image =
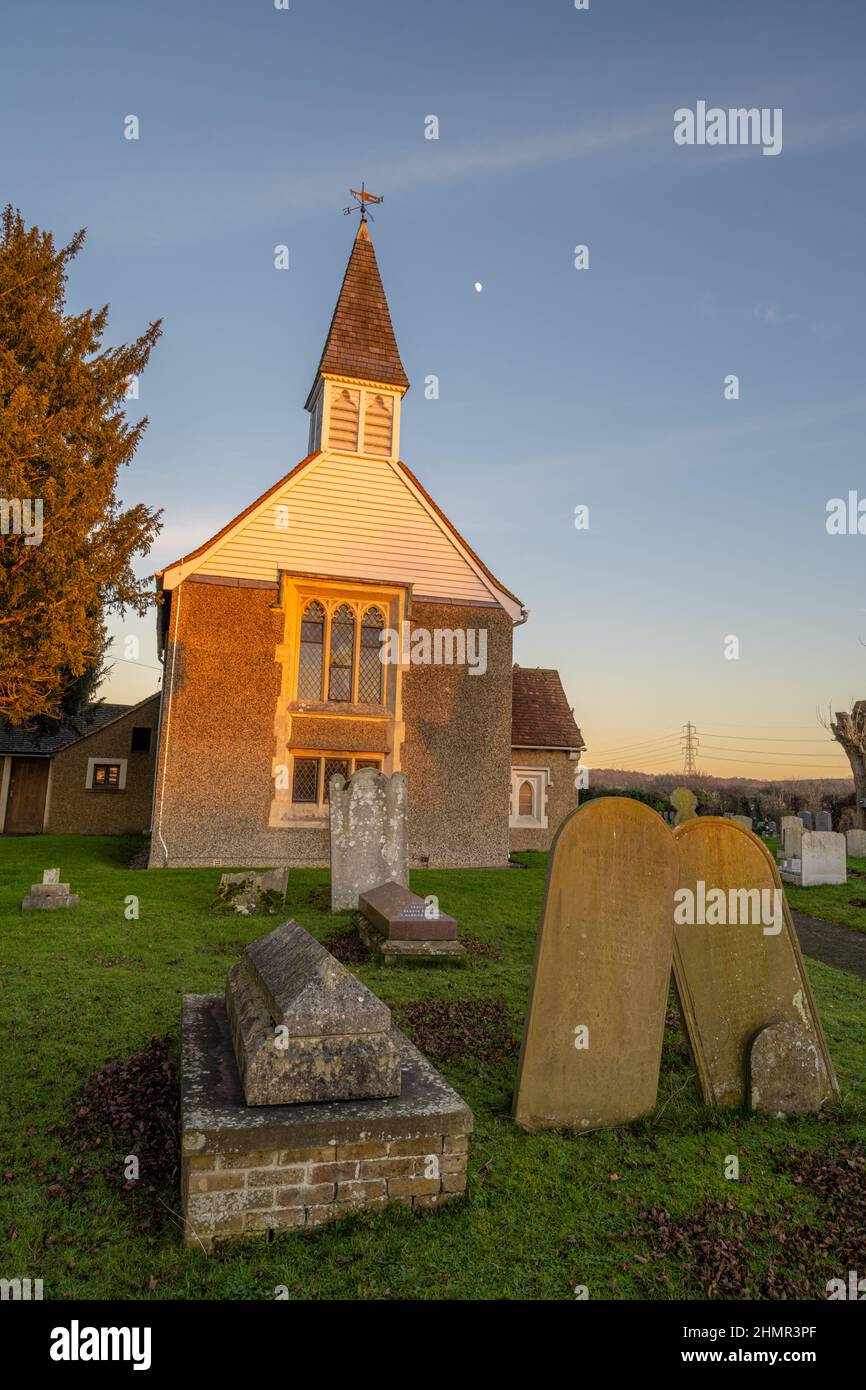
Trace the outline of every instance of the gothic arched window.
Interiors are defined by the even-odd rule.
[[[534,817],[534,790],[532,784],[528,781],[523,781],[519,789],[518,802],[518,814],[521,816]]]
[[[327,700],[337,702],[351,702],[353,698],[353,672],[355,629],[355,615],[351,607],[344,603],[335,610],[331,617],[328,694]]]
[[[301,627],[297,694],[299,699],[322,700],[322,688],[325,612],[324,608],[318,601],[311,601],[305,608],[302,616]]]
[[[378,608],[372,607],[363,614],[361,625],[359,657],[358,700],[362,703],[381,704],[382,698],[383,669],[380,638],[384,627],[384,619]]]

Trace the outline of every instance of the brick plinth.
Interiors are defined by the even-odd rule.
[[[206,1251],[223,1242],[267,1237],[268,1233],[314,1228],[346,1214],[379,1209],[394,1201],[417,1209],[440,1206],[465,1191],[472,1113],[456,1093],[397,1029],[392,1032],[402,1060],[401,1096],[384,1099],[284,1106],[245,1106],[236,1067],[223,1002],[219,996],[186,996],[183,1015],[182,1184],[185,1241]]]

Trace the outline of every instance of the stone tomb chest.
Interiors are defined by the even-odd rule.
[[[465,1190],[472,1114],[463,1101],[393,1023],[388,1008],[295,922],[288,922],[246,947],[242,961],[230,971],[226,995],[186,995],[182,1023],[182,1192],[185,1241],[208,1250],[220,1242],[266,1236],[268,1232],[317,1226],[345,1214],[401,1203],[417,1209],[449,1201]]]

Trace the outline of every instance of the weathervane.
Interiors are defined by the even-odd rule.
[[[379,204],[384,201],[383,196],[375,195],[366,191],[364,181],[360,191],[350,188],[349,192],[355,200],[360,209],[360,221],[364,223],[367,219],[367,203]],[[344,215],[348,215],[359,209],[350,205],[344,209]]]

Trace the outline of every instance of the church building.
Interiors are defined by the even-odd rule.
[[[414,866],[501,867],[508,859],[511,835],[537,829],[531,847],[545,848],[553,834],[542,750],[524,744],[515,756],[526,771],[518,785],[512,777],[513,630],[528,617],[521,600],[489,570],[400,457],[401,407],[409,382],[402,364],[367,222],[363,212],[325,344],[306,402],[310,418],[308,456],[208,541],[157,574],[159,637],[165,666],[153,802],[151,867],[321,865],[329,862],[328,787],[330,776],[368,766],[408,775],[410,860]],[[580,733],[559,707],[557,718],[536,719],[532,729],[552,731],[562,763],[579,758]],[[531,696],[543,702],[548,684],[535,682]],[[574,769],[557,772],[561,792]]]

